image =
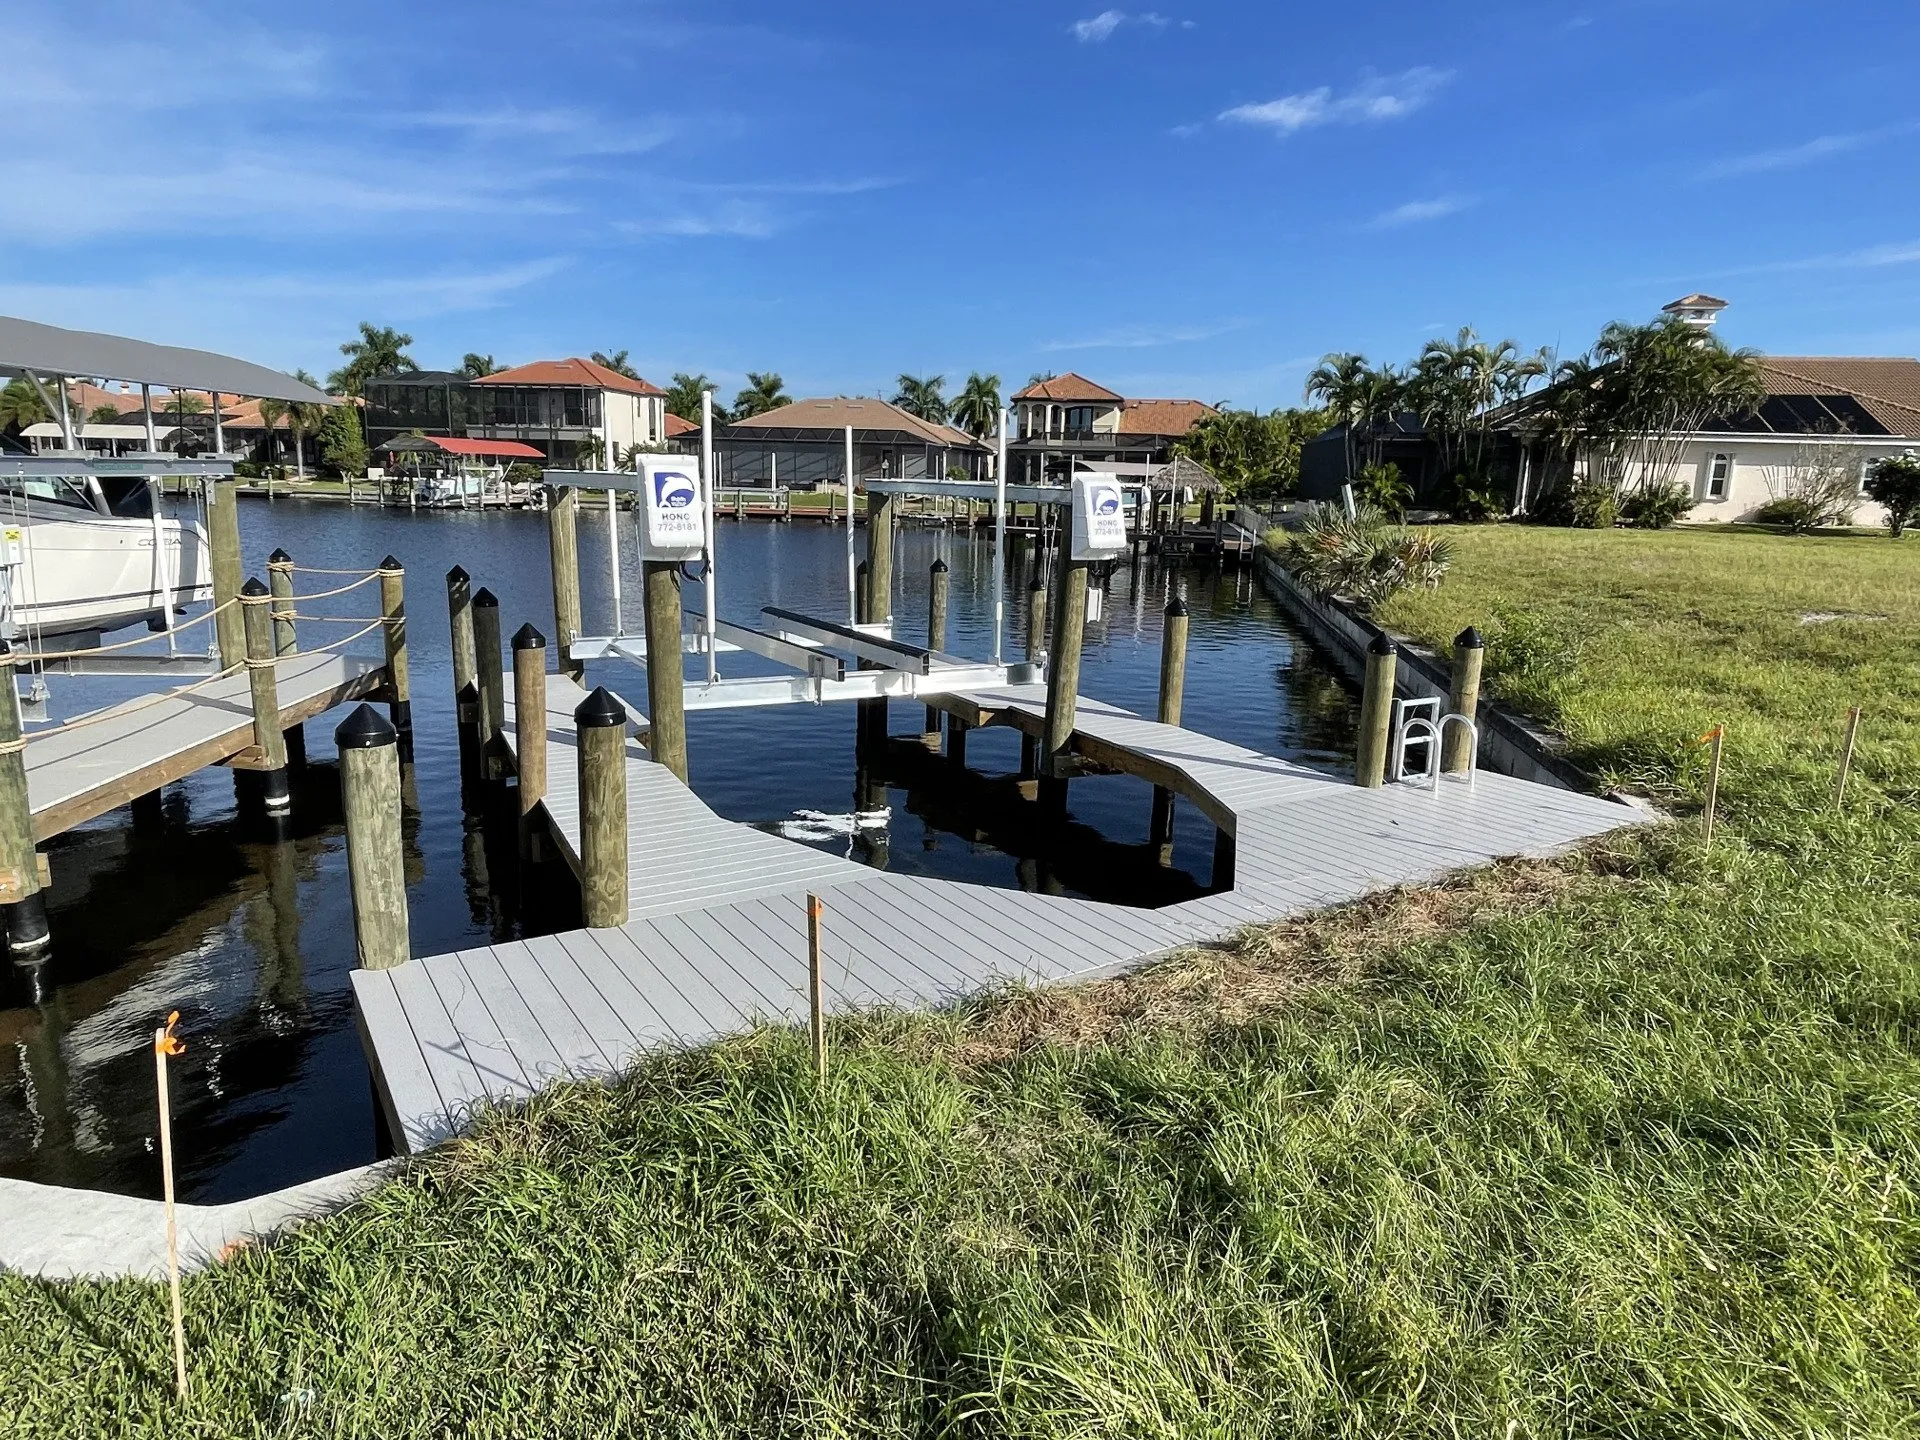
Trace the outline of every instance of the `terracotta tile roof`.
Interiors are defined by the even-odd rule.
[[[1126,401],[1119,420],[1119,433],[1131,435],[1145,434],[1175,436],[1184,435],[1193,425],[1206,416],[1216,413],[1214,407],[1200,401],[1188,399],[1140,399]]]
[[[1920,436],[1920,359],[1901,357],[1818,357],[1764,356],[1760,362],[1763,379],[1771,395],[1850,395],[1894,436]]]
[[[1123,397],[1074,372],[1067,373],[1033,383],[1013,396],[1013,400],[1040,399],[1056,401],[1102,401],[1119,403]]]
[[[925,442],[955,448],[981,449],[981,442],[949,426],[926,421],[887,401],[871,398],[825,397],[802,399],[772,411],[733,422],[728,429],[774,429],[840,431],[850,425],[857,430],[882,430],[903,432]]]
[[[700,425],[669,412],[665,415],[664,431],[665,437],[672,438],[699,431]]]
[[[664,395],[664,391],[643,379],[630,378],[590,360],[575,357],[561,360],[538,361],[496,372],[472,383],[485,385],[506,384],[561,386],[573,385],[646,396]]]
[[[1728,307],[1729,302],[1700,292],[1695,292],[1668,303],[1661,308],[1665,312],[1675,312],[1682,309],[1698,309],[1703,308],[1724,309]]]

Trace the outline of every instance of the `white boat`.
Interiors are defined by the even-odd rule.
[[[0,601],[0,628],[18,645],[24,643],[35,649],[85,648],[89,638],[144,622],[156,632],[167,629],[173,610],[212,596],[207,534],[198,523],[169,517],[158,511],[158,484],[142,476],[35,475],[0,478],[0,566],[5,566],[6,582]]]

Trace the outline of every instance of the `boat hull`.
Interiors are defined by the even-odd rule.
[[[88,515],[81,519],[35,518],[5,524],[5,537],[18,559],[11,573],[10,609],[14,635],[29,637],[37,647],[57,637],[99,634],[143,622],[164,630],[171,609],[211,598],[210,564],[206,534],[197,523]]]

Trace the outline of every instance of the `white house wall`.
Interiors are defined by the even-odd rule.
[[[1920,442],[1901,438],[1874,438],[1761,435],[1723,435],[1688,442],[1670,478],[1685,488],[1697,503],[1685,523],[1702,524],[1748,521],[1769,501],[1787,493],[1786,484],[1796,472],[1796,464],[1807,451],[1837,447],[1848,451],[1864,478],[1864,467],[1874,459],[1917,451]],[[1711,466],[1716,453],[1729,456],[1730,471],[1724,497],[1716,499],[1710,493]],[[1885,515],[1882,507],[1861,495],[1853,520],[1854,525],[1880,525]],[[1638,479],[1638,469],[1628,471],[1628,484]]]

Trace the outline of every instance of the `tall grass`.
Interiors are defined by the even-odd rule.
[[[1737,576],[1772,552],[1727,550],[1737,575],[1687,569],[1688,617],[1670,612],[1663,534],[1639,534],[1583,574],[1539,532],[1465,532],[1455,582],[1391,621],[1440,636],[1498,603],[1525,605],[1535,565],[1556,565],[1555,602],[1605,617],[1586,653],[1631,655],[1647,677],[1686,676],[1692,700],[1632,704],[1585,658],[1558,701],[1592,755],[1630,754],[1678,802],[1694,790],[1690,728],[1723,717],[1754,753],[1728,770],[1729,823],[1709,854],[1682,824],[1619,838],[1556,865],[1515,865],[1435,893],[1384,900],[1090,991],[996,996],[948,1016],[869,1015],[840,1027],[830,1085],[816,1092],[802,1037],[767,1031],[702,1053],[661,1057],[617,1087],[565,1087],[484,1126],[353,1210],[188,1280],[187,1305],[197,1391],[183,1410],[171,1402],[165,1296],[160,1286],[0,1283],[5,1424],[17,1434],[612,1435],[1898,1435],[1920,1414],[1920,1054],[1920,849],[1907,730],[1886,722],[1855,809],[1837,816],[1825,802],[1826,769],[1767,678],[1799,691],[1809,713],[1849,696],[1879,715],[1904,693],[1918,628],[1908,614],[1862,626],[1880,657],[1822,637],[1764,663],[1742,640],[1766,608]]]

